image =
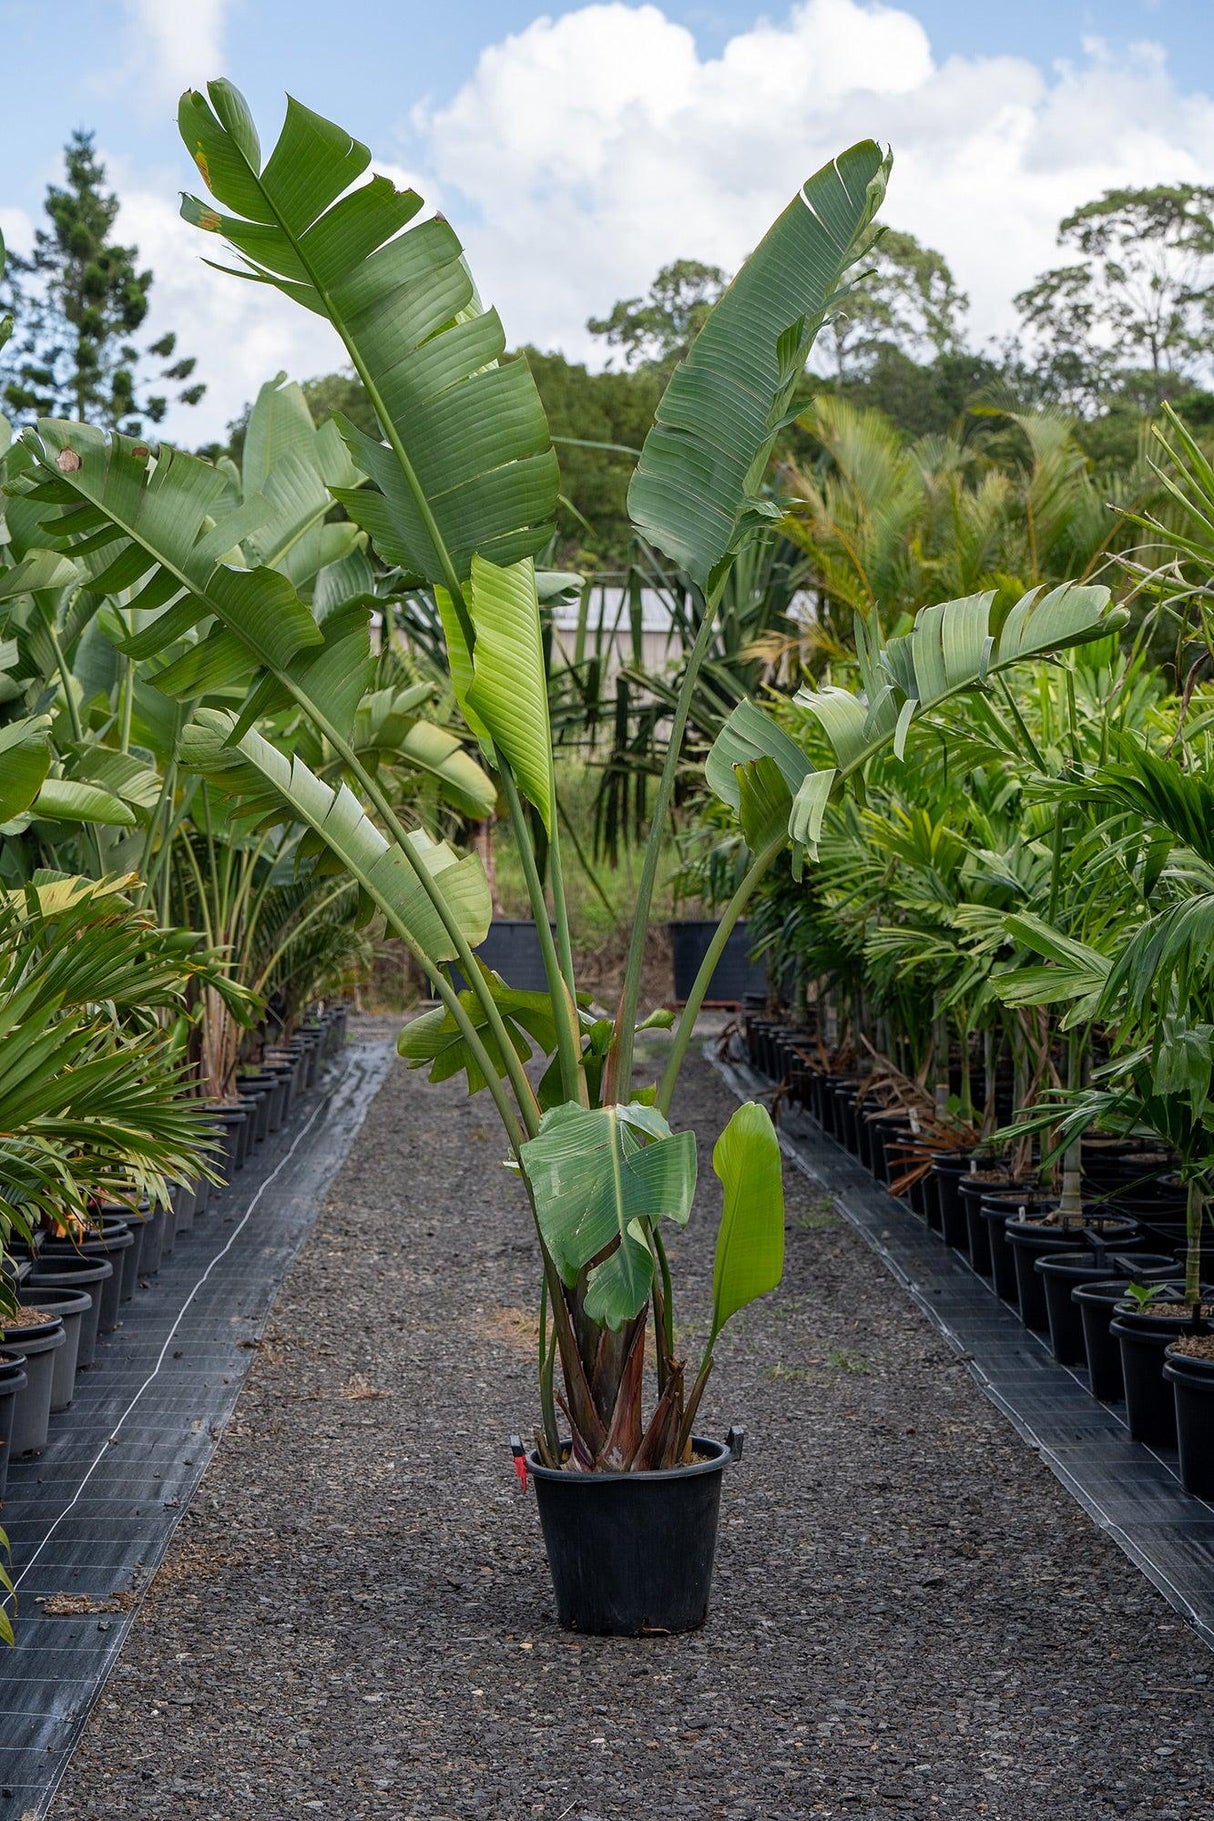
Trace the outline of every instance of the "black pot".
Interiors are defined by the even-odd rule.
[[[125,1224],[120,1222],[98,1234],[89,1234],[78,1242],[67,1239],[48,1239],[41,1255],[40,1263],[50,1264],[71,1258],[108,1259],[114,1268],[112,1276],[102,1281],[98,1326],[98,1334],[104,1335],[114,1331],[120,1323],[120,1303],[124,1301],[125,1257],[134,1244],[134,1236]]]
[[[120,1233],[125,1229],[133,1235],[133,1245],[123,1252],[120,1301],[125,1304],[132,1300],[140,1278],[146,1272],[145,1257],[150,1255],[147,1243],[151,1229],[147,1202],[143,1201],[135,1211],[125,1204],[104,1204],[101,1211],[101,1224],[103,1233]]]
[[[915,1138],[914,1129],[909,1119],[901,1113],[887,1113],[869,1121],[870,1139],[874,1174],[889,1188],[907,1171],[906,1146]]]
[[[236,1105],[211,1106],[208,1110],[212,1127],[219,1141],[219,1153],[214,1160],[224,1181],[228,1182],[244,1162],[243,1145],[247,1122],[244,1110]]]
[[[158,1274],[162,1262],[166,1225],[165,1210],[158,1206],[155,1210],[147,1209],[142,1210],[142,1242],[138,1262],[138,1277],[149,1277]]]
[[[996,1189],[981,1198],[979,1214],[987,1229],[991,1263],[991,1280],[996,1295],[1010,1304],[1017,1305],[1019,1296],[1014,1253],[1007,1236],[1006,1229],[1008,1221],[1026,1214],[1051,1211],[1056,1205],[1056,1201],[1028,1198],[1021,1192],[1010,1192]]]
[[[972,1152],[962,1151],[934,1153],[932,1171],[936,1185],[936,1195],[941,1231],[945,1243],[958,1249],[967,1249],[968,1235],[964,1208],[959,1194],[960,1182],[971,1174]]]
[[[191,1232],[200,1196],[205,1198],[208,1186],[202,1181],[196,1184],[183,1182],[174,1184],[172,1191],[174,1218],[174,1246],[178,1240]]]
[[[265,1142],[270,1133],[270,1114],[277,1087],[277,1078],[266,1072],[241,1073],[236,1080],[242,1103],[251,1112],[254,1142]]]
[[[767,971],[763,961],[751,961],[748,951],[751,941],[747,922],[741,919],[730,933],[709,982],[706,1001],[741,1005],[748,994],[767,993]],[[672,952],[674,995],[676,1000],[687,1001],[719,924],[715,920],[679,920],[668,925]],[[538,944],[533,924],[529,929],[538,959]],[[538,990],[547,990],[541,967]],[[510,985],[522,985],[508,972],[506,977]],[[491,926],[490,936],[499,927],[496,923]]]
[[[1036,1259],[1034,1268],[1043,1281],[1052,1354],[1059,1365],[1082,1366],[1087,1359],[1081,1307],[1072,1294],[1077,1287],[1115,1279],[1126,1285],[1126,1270],[1136,1274],[1132,1281],[1145,1281],[1153,1270],[1157,1274],[1171,1274],[1175,1264],[1166,1254],[1125,1253],[1090,1248],[1086,1250],[1049,1252]]]
[[[1214,1499],[1214,1361],[1176,1353],[1170,1345],[1165,1354],[1164,1377],[1169,1383],[1174,1398],[1180,1477],[1186,1491],[1199,1498]]]
[[[0,1500],[2,1500],[6,1489],[15,1401],[19,1393],[24,1391],[28,1381],[24,1370],[25,1360],[21,1354],[12,1351],[0,1355]]]
[[[1013,1253],[1018,1299],[1022,1323],[1032,1332],[1043,1333],[1048,1331],[1049,1321],[1043,1280],[1035,1270],[1036,1260],[1051,1253],[1073,1250],[1086,1240],[1090,1243],[1092,1232],[1082,1227],[1045,1226],[1030,1220],[1011,1219],[1005,1223],[1004,1232]],[[1122,1251],[1138,1243],[1134,1223],[1130,1221],[1101,1221],[1098,1230]]]
[[[17,1392],[13,1402],[10,1447],[12,1459],[39,1453],[46,1447],[51,1409],[55,1353],[67,1343],[63,1325],[56,1316],[49,1321],[36,1326],[0,1330],[0,1347],[9,1352],[19,1350],[23,1357],[26,1382]]]
[[[82,1313],[79,1325],[76,1366],[78,1371],[88,1369],[94,1362],[104,1284],[115,1276],[114,1267],[109,1258],[70,1255],[59,1258],[40,1258],[22,1286],[22,1292],[37,1304],[37,1294],[44,1290],[88,1291],[91,1307]]]
[[[20,1305],[41,1309],[62,1322],[65,1338],[64,1345],[52,1354],[53,1363],[50,1413],[59,1413],[69,1408],[74,1396],[83,1321],[91,1315],[94,1299],[89,1291],[78,1287],[52,1287],[44,1282],[32,1284],[28,1281],[17,1290]]]
[[[532,920],[495,918],[490,925],[485,939],[476,951],[478,960],[499,974],[509,986],[521,991],[547,992],[548,986],[536,925]],[[334,1029],[338,1046],[344,1038],[344,1024],[339,1013],[345,1008],[335,1008]],[[457,988],[462,989],[467,985],[458,968],[452,971]]]
[[[1171,1383],[1163,1378],[1166,1348],[1184,1332],[1182,1317],[1161,1315],[1122,1301],[1116,1306],[1110,1332],[1120,1343],[1128,1428],[1133,1439],[1151,1446],[1175,1447],[1177,1442],[1176,1408]],[[1180,1299],[1180,1286],[1173,1284],[1176,1293],[1168,1298],[1174,1303]]]
[[[657,1472],[612,1474],[571,1472],[544,1468],[535,1452],[528,1453],[561,1627],[583,1633],[626,1636],[689,1631],[700,1627],[706,1619],[718,1523],[723,1468],[741,1456],[743,1435],[732,1429],[726,1445],[695,1437],[695,1452],[708,1457],[693,1465]]]
[[[983,1216],[982,1203],[1003,1186],[1010,1191],[1019,1188],[1026,1194],[1032,1193],[1028,1185],[1014,1185],[1010,1181],[1004,1185],[982,1180],[975,1176],[961,1175],[956,1184],[956,1192],[964,1221],[965,1243],[973,1269],[981,1276],[990,1277],[993,1271],[990,1221]],[[1014,1270],[1009,1254],[1008,1259],[1009,1272]]]

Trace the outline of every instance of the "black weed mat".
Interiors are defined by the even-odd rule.
[[[1058,1366],[1042,1338],[1030,1332],[961,1257],[873,1179],[865,1168],[811,1119],[794,1111],[781,1133],[787,1156],[825,1191],[939,1331],[989,1397],[1079,1503],[1193,1627],[1207,1645],[1214,1649],[1214,1505],[1187,1495],[1178,1479],[1176,1450],[1154,1450],[1130,1439],[1121,1406],[1104,1405],[1090,1396],[1085,1373]],[[740,1097],[760,1096],[770,1088],[745,1063],[713,1055],[714,1063]]]
[[[79,1375],[73,1406],[53,1419],[48,1447],[40,1457],[11,1464],[3,1515],[18,1592],[17,1646],[0,1654],[0,1818],[42,1816],[93,1702],[123,1642],[141,1594],[158,1565],[231,1415],[278,1287],[318,1211],[389,1063],[391,1043],[352,1044],[284,1131],[271,1139],[184,1236],[156,1275],[124,1306],[122,1327],[98,1345],[95,1366]]]
[[[783,1289],[729,1324],[700,1414],[705,1435],[747,1424],[746,1454],[726,1475],[711,1610],[705,1630],[676,1637],[580,1638],[558,1631],[533,1496],[515,1481],[507,1437],[534,1421],[537,1264],[526,1212],[491,1109],[455,1080],[431,1087],[400,1065],[391,1070],[280,1293],[239,1403],[81,1738],[50,1812],[55,1821],[573,1821],[1138,1821],[1209,1821],[1214,1780],[1214,1664],[1202,1642],[1020,1441],[848,1223],[796,1169],[787,1170],[787,1262]],[[733,1110],[733,1095],[703,1059],[688,1058],[674,1117],[702,1140],[696,1210],[669,1244],[689,1359],[709,1317],[720,1187],[706,1156]],[[647,1080],[659,1073],[666,1053],[654,1039],[641,1056]]]

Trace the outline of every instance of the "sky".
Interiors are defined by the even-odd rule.
[[[734,267],[805,178],[842,147],[869,135],[893,146],[894,170],[883,218],[944,252],[971,301],[970,333],[977,344],[1014,328],[1013,295],[1056,260],[1055,226],[1068,211],[1114,186],[1214,180],[1214,0],[766,0],[607,0],[539,9],[533,0],[364,0],[347,8],[298,0],[0,0],[0,229],[15,248],[26,248],[70,131],[90,127],[124,206],[118,227],[157,274],[148,339],[172,326],[210,385],[202,406],[173,414],[165,431],[193,445],[219,435],[263,381],[283,369],[300,379],[338,366],[342,353],[329,328],[268,291],[213,272],[201,263],[198,234],[177,217],[177,192],[199,186],[174,125],[179,92],[224,73],[248,94],[266,147],[276,134],[285,90],[342,124],[371,147],[377,168],[418,188],[462,233],[482,296],[499,307],[509,337],[601,364],[604,348],[585,332],[586,318],[645,290],[660,266],[684,256]]]

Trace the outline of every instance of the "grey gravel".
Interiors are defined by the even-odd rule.
[[[746,1458],[727,1477],[713,1611],[706,1631],[680,1639],[578,1640],[556,1630],[533,1500],[517,1490],[505,1438],[534,1420],[533,1369],[526,1333],[537,1280],[524,1212],[487,1102],[428,1087],[398,1066],[381,1091],[312,1237],[292,1269],[234,1417],[89,1723],[52,1811],[55,1820],[327,1816],[333,1821],[471,1821],[827,1817],[1015,1821],[1198,1820],[1214,1799],[1214,1658],[1022,1446],[849,1230],[790,1173],[787,1279],[779,1298],[740,1317],[722,1343],[702,1427],[747,1423]],[[679,1113],[704,1139],[701,1204],[677,1251],[684,1320],[704,1320],[717,1209],[707,1151],[734,1104],[706,1064],[688,1063]]]

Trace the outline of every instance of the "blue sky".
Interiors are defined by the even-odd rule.
[[[178,88],[223,70],[247,92],[269,142],[286,88],[354,130],[397,175],[416,180],[465,232],[481,286],[501,304],[512,335],[586,356],[585,320],[681,253],[735,262],[802,177],[838,145],[869,131],[893,142],[897,167],[888,216],[945,250],[972,298],[975,338],[1010,327],[1008,298],[1051,258],[1052,227],[1062,213],[1113,183],[1214,177],[1214,0],[968,0],[799,0],[664,0],[539,7],[534,0],[365,0],[349,9],[285,0],[0,0],[0,50],[6,75],[0,126],[0,226],[16,245],[26,239],[68,132],[92,126],[127,207],[123,226],[157,270],[159,307],[208,368],[212,397],[188,426],[211,435],[278,363],[300,373],[335,363],[321,330],[197,266],[195,236],[174,221],[175,192],[192,181],[172,119]]]

